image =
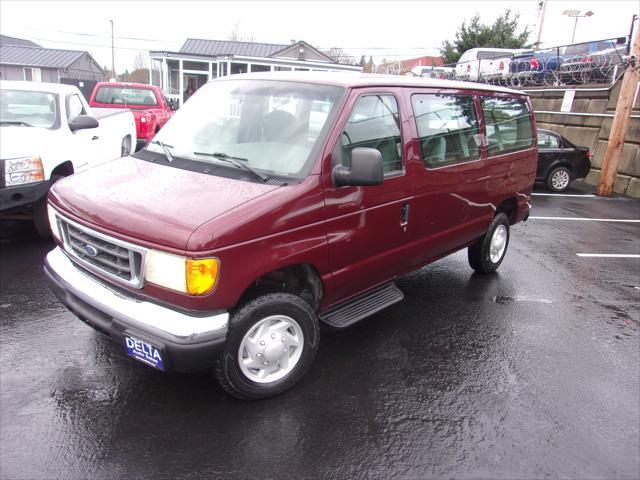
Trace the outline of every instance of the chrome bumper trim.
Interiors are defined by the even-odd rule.
[[[46,263],[48,267],[68,291],[93,307],[107,314],[130,327],[177,343],[188,344],[226,337],[228,326],[229,313],[225,312],[203,317],[194,317],[166,307],[124,295],[120,292],[111,289],[81,271],[67,256],[60,248],[57,247],[46,256]]]

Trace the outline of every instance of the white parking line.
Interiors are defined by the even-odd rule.
[[[576,253],[577,256],[581,257],[604,258],[640,258],[640,255],[636,254],[606,254],[586,253]]]
[[[558,217],[536,216],[530,216],[529,219],[542,220],[556,220],[579,221],[586,221],[609,222],[636,223],[640,223],[640,220],[634,219],[617,219],[595,218],[571,217]]]
[[[532,196],[548,196],[569,197],[575,197],[592,198],[596,198],[597,196],[593,194],[563,194],[557,193],[559,194],[549,193],[532,193]]]

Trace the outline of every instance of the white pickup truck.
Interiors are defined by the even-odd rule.
[[[484,48],[475,48],[468,50],[462,54],[455,67],[455,75],[457,79],[476,82],[480,79],[488,83],[499,83],[505,80],[510,71],[510,66],[512,55],[527,51],[523,49]]]
[[[64,177],[107,161],[128,155],[136,143],[136,132],[133,114],[129,110],[91,109],[76,86],[40,82],[0,81],[0,217],[25,218],[26,214],[32,217],[39,234],[46,237],[50,235],[46,210],[46,197],[51,184]]]

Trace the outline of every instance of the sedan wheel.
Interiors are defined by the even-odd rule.
[[[551,190],[557,192],[561,192],[567,189],[571,181],[571,174],[569,170],[565,167],[559,167],[552,170],[549,175],[547,181],[547,187]]]

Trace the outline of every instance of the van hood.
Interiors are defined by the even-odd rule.
[[[189,236],[201,225],[220,215],[270,192],[280,186],[253,183],[194,172],[129,157],[125,157],[101,165],[59,181],[51,188],[51,199],[58,206],[77,217],[103,230],[119,233],[130,238],[133,243],[140,242],[164,246],[180,250],[186,250]]]
[[[51,149],[50,145],[55,144],[52,140],[56,132],[45,128],[8,125],[0,126],[0,155],[0,159],[5,159],[39,155],[40,156]]]

